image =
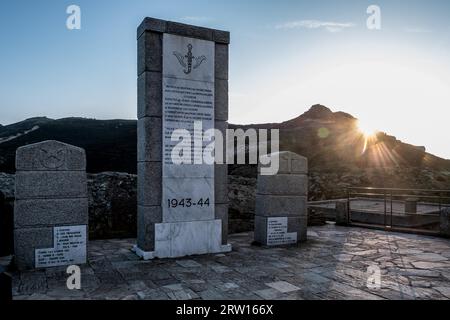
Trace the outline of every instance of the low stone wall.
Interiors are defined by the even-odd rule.
[[[137,175],[115,172],[103,172],[105,173],[87,174],[89,210],[89,235],[90,239],[124,238],[136,236],[137,194]],[[229,217],[229,234],[242,232],[253,231],[254,225],[256,186],[256,178],[228,175]],[[0,173],[0,190],[9,198],[14,198],[14,190],[15,176],[12,174]],[[312,225],[322,225],[323,217],[321,212],[309,211],[308,218]]]
[[[97,174],[88,174],[89,212],[90,235],[91,239],[118,237],[136,237],[136,175],[114,172],[106,172]],[[228,175],[229,223],[229,234],[241,232],[252,231],[254,227],[255,199],[256,191],[256,168],[242,166],[228,172],[236,173]],[[328,173],[309,172],[309,200],[313,201],[346,197],[345,188],[352,185],[366,186],[371,185],[383,186],[373,178],[370,174],[340,175]],[[397,180],[403,177],[405,181],[398,183],[403,187],[431,189],[445,189],[440,183],[440,176],[436,173],[432,174],[428,171],[424,170],[416,172],[405,170],[404,174],[398,174]],[[329,210],[308,210],[308,225],[320,225],[326,220],[334,220],[335,215]],[[0,173],[0,189],[8,197],[14,197],[14,175],[10,174]],[[409,182],[412,176],[416,177],[414,182]]]
[[[256,188],[257,178],[248,178],[239,176],[229,175],[228,178],[228,187],[229,209],[229,232],[230,234],[242,232],[253,231],[254,227],[255,199],[256,195]]]
[[[13,198],[14,196],[15,175],[0,172],[0,190],[4,195],[7,198]]]
[[[89,230],[91,238],[123,238],[136,236],[137,218],[137,176],[125,173],[108,172],[97,174],[88,174],[88,181],[89,211]]]
[[[97,174],[88,174],[87,178],[88,188],[89,220],[89,239],[96,239],[119,238],[135,237],[137,224],[136,219],[136,212],[137,176],[125,173],[111,172],[105,172]],[[15,176],[11,174],[0,173],[0,190],[9,198],[14,196],[14,190]]]

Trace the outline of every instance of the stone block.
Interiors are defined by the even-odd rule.
[[[197,38],[198,39],[212,41],[214,40],[213,30],[208,28],[201,27],[175,22],[167,21],[167,27],[166,31],[167,33],[185,37]]]
[[[267,217],[274,216],[298,216],[307,217],[307,198],[304,196],[281,196],[259,195],[257,193],[256,197],[255,210],[255,214],[258,216],[263,216]]]
[[[214,30],[214,40],[216,43],[229,44],[230,42],[230,33],[226,31],[216,30]]]
[[[229,51],[228,45],[219,43],[215,43],[215,78],[217,79],[228,80],[229,78],[228,68],[229,68]]]
[[[51,140],[28,145],[18,148],[16,152],[16,171],[85,171],[86,169],[85,151],[81,148],[57,141]]]
[[[262,175],[258,176],[257,183],[257,194],[264,195],[270,195],[293,196],[307,196],[308,190],[308,179],[307,175],[301,174],[277,174],[279,175],[264,176]]]
[[[34,269],[35,265],[35,249],[42,249],[49,248],[53,247],[53,227],[44,227],[42,228],[26,228],[18,229],[14,230],[15,236],[15,263],[19,270]]]
[[[137,40],[141,37],[144,32],[151,32],[162,33],[166,31],[167,26],[167,22],[165,20],[155,19],[157,18],[146,17],[139,26],[137,30]]]
[[[226,204],[216,204],[215,209],[215,219],[220,219],[222,222],[222,244],[225,245],[228,243],[228,205]]]
[[[226,164],[218,164],[220,165],[215,165],[215,175],[214,179],[215,189],[215,203],[218,204],[227,204],[228,202],[228,165]]]
[[[147,71],[157,72],[162,73],[162,34],[153,32],[145,32],[138,40],[138,53],[137,64],[138,76]]]
[[[14,224],[15,228],[36,227],[42,227],[52,225],[73,225],[88,224],[88,198],[75,198],[73,199],[39,199],[17,200],[15,204]]]
[[[137,100],[138,106],[138,119],[145,117],[162,117],[162,72],[143,72],[138,78],[138,96]]]
[[[215,120],[227,121],[228,119],[229,100],[228,95],[228,80],[216,79],[215,80]]]
[[[288,217],[288,233],[295,232],[297,233],[297,242],[301,243],[307,241],[307,230],[308,220],[307,216],[301,216],[299,217]]]
[[[153,18],[149,17],[146,17],[139,26],[137,30],[137,40],[141,37],[144,32],[151,32],[162,33],[166,32],[182,36],[194,37],[197,38],[214,41],[219,43],[230,44],[230,33],[226,31],[205,28],[174,22],[167,21]]]
[[[138,140],[137,150],[138,162],[160,162],[162,159],[162,122],[161,118],[153,117],[145,117],[139,119],[137,123],[137,133],[140,138]]]
[[[162,162],[139,162],[137,166],[138,177],[137,200],[138,204],[144,206],[160,206],[162,197]]]
[[[162,208],[159,206],[150,206],[152,207],[144,206],[138,206],[137,217],[137,226],[138,230],[137,235],[137,244],[139,248],[144,251],[154,251],[155,231],[155,223],[162,223]]]
[[[269,160],[265,159],[268,157],[278,157],[279,161],[279,167],[278,174],[308,174],[308,163],[307,158],[304,157],[289,151],[281,151],[283,152],[274,153],[264,156],[261,159],[263,163],[260,163],[258,167],[258,172],[261,173],[261,167],[269,167],[269,165],[265,165],[263,164]]]
[[[43,198],[82,198],[87,197],[87,190],[86,173],[83,171],[16,171],[16,187],[15,194],[16,200],[24,199]]]
[[[344,225],[342,226],[348,225],[350,221],[349,212],[349,205],[347,200],[336,201],[336,224],[339,225]]]

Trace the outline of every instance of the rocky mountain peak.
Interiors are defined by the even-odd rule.
[[[301,115],[302,118],[315,119],[323,119],[330,118],[333,116],[333,112],[327,107],[319,104],[315,104],[317,105],[314,105],[307,111]]]

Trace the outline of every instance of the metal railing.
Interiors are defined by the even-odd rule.
[[[450,207],[450,190],[411,189],[391,188],[358,187],[357,187],[347,187],[348,211],[349,223],[351,223],[351,200],[355,198],[360,199],[368,198],[383,201],[384,223],[385,228],[393,228],[393,215],[400,212],[394,210],[394,203],[404,201],[406,207],[406,200],[415,201],[419,204],[432,206],[436,206],[437,210],[435,211],[441,211],[441,208]]]

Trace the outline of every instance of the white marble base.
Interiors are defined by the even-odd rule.
[[[144,260],[151,260],[155,258],[156,258],[155,253],[155,251],[150,251],[152,252],[147,251],[143,251],[143,250],[137,247],[135,244],[131,250],[138,256]],[[217,254],[222,253],[227,253],[232,251],[232,246],[231,244],[227,244],[225,245],[221,245],[220,251],[216,252],[212,252]]]
[[[151,251],[153,252],[144,251],[141,249],[136,245],[135,244],[131,250],[136,253],[136,255],[140,257],[144,260],[150,260],[154,258],[155,258],[153,254],[155,252]]]
[[[170,258],[181,257],[191,255],[230,252],[232,248],[231,244],[222,245],[221,240],[221,220],[210,220],[208,221],[199,221],[155,224],[155,251],[149,252],[143,251],[136,246],[132,249],[137,255],[146,260],[157,258]]]

